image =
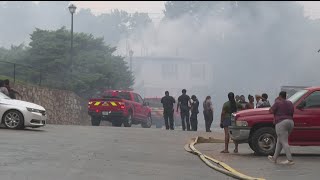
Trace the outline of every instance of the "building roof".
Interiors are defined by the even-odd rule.
[[[181,57],[170,57],[162,56],[164,57],[155,56],[157,57],[153,56],[134,56],[131,58],[135,61],[184,61],[199,62],[206,61],[202,59],[196,59]]]

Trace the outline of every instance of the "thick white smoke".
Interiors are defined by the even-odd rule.
[[[320,46],[311,34],[316,32],[308,28],[311,20],[303,19],[303,14],[299,14],[302,8],[295,5],[288,6],[297,9],[287,9],[282,3],[278,7],[265,2],[255,7],[254,15],[246,10],[236,14],[236,17],[229,17],[222,15],[207,15],[201,18],[199,25],[194,25],[191,16],[186,15],[177,19],[162,22],[158,27],[151,26],[138,34],[134,34],[127,39],[120,41],[119,46],[119,51],[125,52],[129,47],[134,50],[136,56],[176,56],[194,59],[206,59],[208,63],[213,64],[213,70],[214,82],[205,82],[213,89],[206,94],[198,94],[201,99],[207,95],[211,95],[216,109],[215,114],[215,122],[219,122],[221,109],[223,102],[227,101],[227,93],[231,91],[239,95],[243,94],[244,96],[267,93],[272,104],[282,85],[291,85],[312,86],[319,84],[319,80],[316,78],[319,73],[315,66],[319,66],[318,58],[320,58],[316,51]],[[233,11],[230,7],[223,11]],[[233,14],[230,12],[224,12],[224,14]],[[144,77],[145,78],[152,78],[152,76]]]

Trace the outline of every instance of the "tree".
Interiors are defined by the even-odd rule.
[[[84,97],[89,97],[95,94],[99,90],[107,88],[125,89],[130,87],[133,83],[133,77],[122,57],[113,55],[116,49],[116,48],[105,45],[103,38],[95,38],[93,35],[84,33],[74,33],[74,51],[72,80],[70,78],[71,67],[70,56],[70,32],[63,27],[59,29],[52,31],[37,29],[31,34],[30,50],[28,48],[28,57],[21,59],[20,63],[31,64],[42,72],[42,84],[57,88],[66,88],[75,92]]]

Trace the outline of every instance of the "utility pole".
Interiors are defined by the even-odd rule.
[[[71,45],[70,54],[71,70],[71,78],[72,80],[73,66],[73,14],[74,14],[76,10],[76,6],[72,4],[68,7],[71,14]]]
[[[131,50],[129,51],[130,61],[130,70],[132,73],[132,57],[134,52]]]

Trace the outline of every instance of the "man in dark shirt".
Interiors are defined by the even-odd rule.
[[[191,104],[190,96],[186,95],[186,91],[184,88],[182,91],[182,95],[178,97],[177,111],[177,113],[180,106],[180,112],[182,123],[182,128],[184,132],[187,124],[187,131],[190,131],[190,120],[189,122],[190,114],[190,108],[189,103]]]
[[[190,116],[191,127],[193,131],[197,131],[197,127],[198,123],[197,116],[199,112],[199,102],[196,96],[194,95],[193,94],[191,98],[193,101],[191,105],[191,118]]]
[[[165,95],[161,100],[161,102],[163,105],[164,110],[163,114],[165,122],[166,129],[169,130],[169,125],[168,118],[170,122],[170,129],[173,130],[174,130],[174,121],[173,117],[174,111],[174,107],[175,99],[171,96],[169,96],[169,92],[167,91],[166,90]]]

